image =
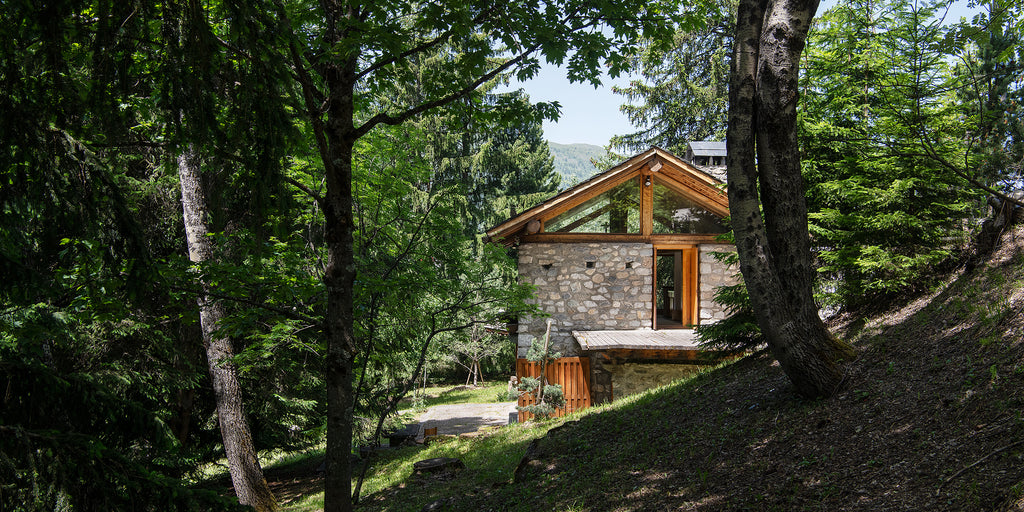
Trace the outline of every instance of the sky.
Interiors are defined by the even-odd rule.
[[[612,79],[606,75],[602,80],[602,86],[596,89],[588,83],[570,83],[566,77],[566,70],[545,63],[535,78],[525,82],[513,82],[509,87],[510,91],[522,87],[534,102],[545,101],[558,101],[561,105],[561,116],[557,122],[545,121],[543,127],[547,140],[562,144],[583,143],[606,147],[612,136],[632,133],[640,129],[633,126],[619,108],[625,97],[612,93],[611,85],[627,86],[630,77]],[[946,19],[953,21],[972,16],[978,9],[968,9],[966,0],[957,0]],[[823,0],[819,9],[819,14],[835,5],[837,0]]]
[[[513,83],[510,88],[515,89],[522,87],[529,95],[532,102],[557,101],[561,104],[561,116],[558,122],[544,121],[543,128],[547,140],[562,144],[583,143],[601,146],[606,146],[612,136],[626,134],[636,131],[624,114],[619,111],[619,107],[624,101],[624,97],[613,93],[610,87],[614,84],[625,86],[630,81],[628,77],[620,77],[614,80],[606,75],[602,79],[602,86],[596,89],[588,83],[570,83],[566,77],[566,70],[545,63],[541,68],[537,76],[526,82]]]

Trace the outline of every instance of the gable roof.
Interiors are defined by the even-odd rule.
[[[688,143],[689,152],[695,156],[727,156],[726,141],[692,141]]]
[[[652,147],[646,151],[630,158],[606,171],[598,174],[515,216],[488,230],[486,234],[491,240],[503,240],[509,243],[516,236],[526,234],[527,225],[534,221],[542,223],[614,187],[638,176],[658,176],[660,182],[667,182],[674,188],[681,190],[702,206],[723,217],[728,215],[728,199],[723,189],[721,180],[681,159],[672,153],[659,147]]]

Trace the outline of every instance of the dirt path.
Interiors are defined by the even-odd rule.
[[[476,431],[484,427],[506,425],[509,421],[509,415],[516,412],[516,402],[500,402],[496,403],[477,403],[442,405],[433,406],[417,417],[417,421],[421,422],[421,429],[437,427],[439,435],[457,435]]]

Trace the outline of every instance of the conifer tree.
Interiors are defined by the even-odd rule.
[[[701,140],[722,140],[725,135],[729,65],[729,50],[734,32],[736,0],[720,0],[706,6],[707,25],[690,29],[682,28],[676,31],[671,48],[665,49],[653,46],[635,58],[639,78],[631,80],[628,86],[612,88],[627,101],[619,107],[639,132],[614,136],[610,147],[632,152],[643,151],[653,145],[661,147],[680,155],[685,153],[687,142]]]

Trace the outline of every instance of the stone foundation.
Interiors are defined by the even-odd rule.
[[[603,366],[606,359],[601,353],[593,353],[590,357],[590,368],[591,372],[590,379],[590,393],[592,405],[598,405],[611,402],[613,397],[613,374]]]
[[[604,363],[603,367],[611,376],[613,396],[617,399],[667,384],[679,379],[698,373],[702,367],[698,365],[677,364],[630,363],[614,364]]]

